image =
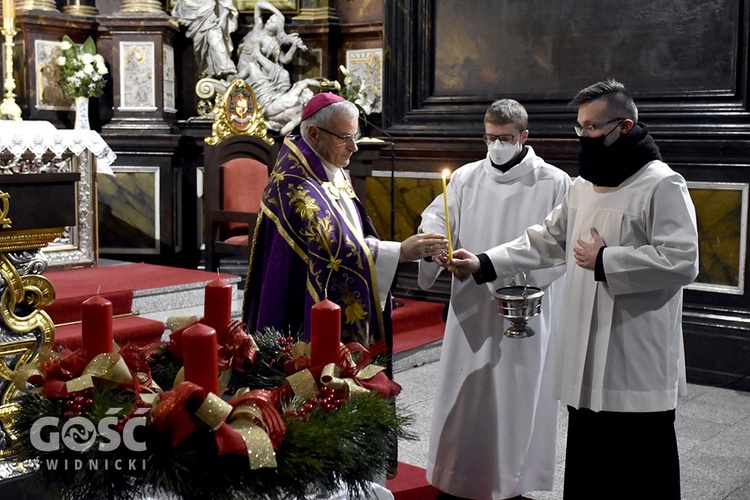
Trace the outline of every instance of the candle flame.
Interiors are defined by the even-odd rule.
[[[450,176],[450,170],[448,169],[444,169],[442,172],[442,176],[445,180],[446,179]]]

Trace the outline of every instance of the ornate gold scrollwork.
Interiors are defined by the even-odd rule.
[[[41,345],[38,345],[37,338],[25,338],[0,344],[0,377],[8,381],[8,386],[0,396],[0,404],[7,404],[16,396],[17,391],[11,382],[15,371],[25,364],[34,360],[40,348],[46,346],[50,348],[54,340],[54,323],[46,312],[38,308],[42,306],[51,304],[55,297],[54,289],[51,283],[41,275],[32,275],[20,276],[5,254],[0,254],[0,276],[8,286],[0,298],[0,314],[4,322],[13,333],[24,334],[39,329],[41,333]],[[12,355],[19,355],[14,368],[9,367],[5,358]],[[32,312],[24,316],[18,316],[15,311],[19,305]]]
[[[0,406],[0,428],[3,428],[6,432],[8,438],[12,441],[18,440],[18,436],[14,429],[14,420],[19,409],[19,405],[16,403],[11,403]],[[13,447],[9,447],[3,450],[0,450],[0,459],[12,458],[14,453]],[[23,467],[20,463],[16,465],[22,468]]]
[[[245,135],[257,137],[271,145],[275,142],[267,135],[266,123],[252,87],[241,79],[237,79],[228,88],[215,108],[215,115],[211,136],[204,139],[205,143],[212,146],[217,144],[228,137],[236,135]]]
[[[10,204],[9,200],[10,198],[10,194],[6,192],[0,191],[0,224],[3,229],[7,229],[11,228],[12,221],[8,216]]]

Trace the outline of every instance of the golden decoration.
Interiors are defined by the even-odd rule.
[[[65,227],[58,227],[58,228],[16,231],[4,231],[0,232],[0,252],[9,252],[21,250],[26,250],[45,247],[49,243],[55,239],[64,235],[65,231]]]
[[[267,136],[267,128],[261,110],[251,86],[241,79],[237,79],[229,87],[215,109],[215,115],[211,136],[205,139],[206,144],[214,146],[230,136],[243,135],[258,137],[270,145],[274,144],[274,140]]]
[[[32,275],[20,276],[5,254],[0,254],[0,276],[8,286],[0,298],[0,313],[5,324],[13,332],[19,334],[27,334],[39,328],[42,336],[42,342],[40,347],[50,347],[54,340],[54,323],[46,312],[38,308],[54,303],[55,294],[53,286],[47,279],[39,275]],[[33,362],[37,348],[37,338],[25,338],[0,345],[0,376],[8,382],[12,380],[15,371],[20,369],[25,363]],[[8,403],[17,395],[17,389],[9,382],[0,399],[0,404]],[[9,368],[4,358],[11,355],[20,355],[14,369]],[[20,304],[33,311],[25,316],[17,316],[16,309]]]
[[[12,222],[8,216],[10,205],[9,198],[10,200],[10,194],[6,192],[0,191],[0,223],[3,229],[7,229],[11,228]]]
[[[38,10],[47,11],[58,11],[56,3],[54,0],[23,0],[17,4],[16,9],[22,11]]]
[[[12,442],[19,438],[14,429],[14,423],[17,412],[21,409],[17,402],[0,406],[0,427],[6,431],[8,437]],[[11,458],[15,452],[12,447],[8,447],[5,449],[0,451],[0,459],[4,459]],[[20,463],[16,467],[24,467]]]

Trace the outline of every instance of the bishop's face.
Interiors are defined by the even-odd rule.
[[[329,126],[323,126],[311,125],[307,132],[312,146],[322,157],[336,167],[343,168],[349,165],[351,155],[359,150],[355,141],[358,130],[358,120],[356,116],[351,118],[344,118],[339,114],[334,114]]]

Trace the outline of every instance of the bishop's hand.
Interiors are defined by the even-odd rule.
[[[414,260],[437,255],[447,250],[448,241],[445,235],[437,233],[419,233],[409,237],[401,243],[401,249],[400,260],[401,262]]]

